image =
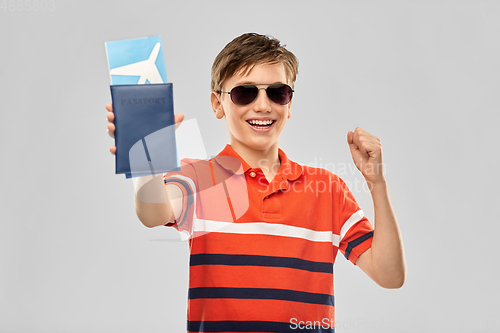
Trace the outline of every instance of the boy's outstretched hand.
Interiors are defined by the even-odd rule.
[[[114,115],[112,105],[111,103],[106,105],[106,110],[108,111],[107,115],[107,119],[109,123],[107,127],[108,131],[108,133],[113,139],[114,137],[115,126],[114,123]],[[184,114],[182,113],[178,113],[180,114],[175,114],[174,118],[175,116],[176,129],[179,127],[184,118]],[[116,146],[114,145],[109,149],[112,154],[115,154],[116,150]]]
[[[347,135],[347,139],[353,160],[358,170],[362,173],[369,185],[372,185],[376,183],[385,182],[385,177],[383,168],[382,153],[382,146],[379,138],[358,127],[353,131],[355,132],[349,131]]]

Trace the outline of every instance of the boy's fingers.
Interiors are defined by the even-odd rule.
[[[115,127],[113,123],[114,121],[114,115],[112,105],[111,103],[105,105],[105,107],[108,112],[107,117],[107,119],[109,123],[107,127],[108,135],[109,133],[110,137],[114,138],[114,133]],[[112,147],[111,145],[109,151],[114,155],[116,152],[116,146],[113,145]]]
[[[175,129],[177,129],[180,125],[181,123],[184,119],[184,114],[182,113],[178,113],[177,115],[176,113],[174,117],[175,121]]]
[[[356,127],[356,129],[354,131],[353,138],[353,142],[359,147],[361,147],[361,138],[363,135],[364,134],[362,129],[358,127]]]
[[[106,104],[106,110],[108,111],[107,115],[107,119],[109,123],[107,129],[108,133],[110,136],[110,137],[114,138],[114,133],[115,127],[113,121],[114,123],[114,114],[112,111],[112,104]],[[115,149],[116,152],[116,146],[114,149]]]
[[[367,158],[379,158],[381,155],[381,143],[379,138],[368,132],[358,127],[357,127],[354,132],[353,138],[353,142]]]
[[[370,134],[359,127],[357,127],[354,132],[353,137],[353,142],[360,150],[365,156],[369,156],[369,152],[367,146],[368,135]]]
[[[347,140],[348,144],[352,144],[353,142],[353,134],[355,134],[351,131],[350,130],[347,134]]]
[[[115,127],[113,123],[109,123],[108,126],[108,133],[113,139],[114,137],[114,135]]]
[[[113,123],[114,121],[114,113],[112,112],[108,112],[107,114],[107,118],[108,122]]]
[[[351,131],[350,130],[347,134],[347,141],[351,150],[355,150],[359,148],[358,147],[354,142],[354,133]]]
[[[175,121],[176,123],[184,121],[183,120],[185,115],[182,113],[177,113],[179,114],[175,114]]]

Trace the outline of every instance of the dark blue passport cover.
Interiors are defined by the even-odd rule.
[[[179,163],[177,155],[175,136],[175,125],[173,107],[173,88],[171,82],[162,84],[130,85],[110,85],[114,114],[116,155],[116,174],[126,174],[127,178],[155,174],[160,174],[179,169]]]

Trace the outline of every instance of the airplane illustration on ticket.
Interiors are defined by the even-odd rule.
[[[109,71],[112,84],[144,84],[163,83],[167,82],[167,78],[162,46],[160,36],[150,37],[109,42],[105,43],[106,50],[108,59]]]

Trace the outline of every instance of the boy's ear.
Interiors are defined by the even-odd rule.
[[[290,101],[287,106],[288,106],[288,109],[287,112],[288,110],[287,114],[288,112],[287,118],[290,118],[291,116],[291,108],[292,100],[290,100]]]
[[[214,115],[215,113],[216,118],[221,119],[224,117],[224,112],[221,101],[221,96],[219,93],[212,91],[211,96],[211,104],[213,109]]]

